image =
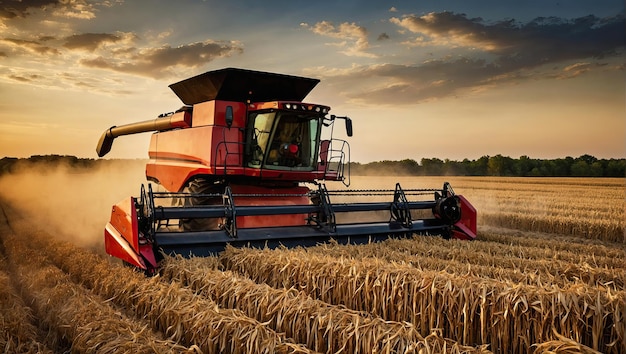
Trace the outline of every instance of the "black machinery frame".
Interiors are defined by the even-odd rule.
[[[360,244],[379,241],[392,237],[409,237],[414,234],[431,235],[440,235],[449,239],[454,224],[460,220],[460,207],[450,184],[445,182],[442,189],[417,189],[403,190],[398,182],[394,190],[359,190],[329,191],[323,183],[318,184],[318,189],[307,194],[311,201],[309,205],[285,205],[239,206],[234,203],[236,196],[227,185],[223,194],[192,195],[198,197],[212,197],[221,196],[224,202],[220,205],[182,206],[155,206],[155,200],[162,198],[183,198],[192,196],[188,194],[153,192],[150,184],[147,191],[142,185],[141,197],[137,202],[140,233],[144,238],[143,242],[150,242],[167,254],[205,256],[218,253],[224,250],[227,244],[235,246],[268,247],[272,248],[279,247],[313,246],[317,244],[334,240],[341,244]],[[307,214],[306,225],[252,228],[237,228],[237,216],[274,216],[288,214]],[[191,219],[196,218],[221,218],[223,221],[221,229],[204,231],[183,231],[179,229],[161,226],[168,225],[170,220]],[[337,224],[336,213],[383,211],[389,211],[389,221]],[[330,196],[343,195],[389,195],[393,194],[393,200],[388,202],[331,203]],[[406,194],[426,194],[434,193],[434,201],[408,201]],[[410,210],[426,210],[433,210],[433,218],[413,219]],[[278,197],[294,195],[263,195],[253,195]],[[442,213],[444,206],[449,212]]]

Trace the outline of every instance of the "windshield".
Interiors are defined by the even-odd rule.
[[[249,120],[248,159],[247,166],[252,167],[262,167],[272,169],[281,169],[312,170],[317,161],[317,145],[319,138],[319,121],[321,117],[308,114],[300,114],[293,112],[267,112],[263,113],[252,113]]]

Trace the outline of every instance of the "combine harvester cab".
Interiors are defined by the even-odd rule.
[[[391,190],[328,190],[324,181],[340,181],[349,186],[349,146],[347,141],[333,137],[334,122],[344,120],[347,137],[353,135],[351,118],[330,115],[328,106],[302,102],[319,81],[315,79],[232,68],[207,72],[169,86],[185,105],[175,112],[161,115],[156,119],[109,128],[103,134],[96,149],[100,158],[109,152],[116,136],[152,131],[146,177],[165,191],[153,191],[151,184],[142,187],[139,198],[131,197],[115,205],[104,232],[107,253],[149,273],[157,271],[160,254],[205,255],[218,253],[228,245],[262,247],[293,246],[310,246],[331,240],[341,243],[369,243],[392,237],[406,237],[416,234],[435,235],[470,240],[476,238],[476,211],[464,197],[456,195],[447,182],[441,189],[404,189],[398,184]],[[383,214],[381,221],[368,216],[366,221],[348,221],[351,215],[360,213]],[[384,201],[357,202],[361,196],[375,196]]]

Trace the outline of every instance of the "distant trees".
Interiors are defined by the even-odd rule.
[[[367,174],[406,175],[427,175],[486,176],[550,177],[626,177],[626,159],[599,159],[590,155],[583,155],[577,158],[569,157],[554,159],[534,159],[524,155],[517,159],[498,154],[494,156],[483,156],[475,160],[465,159],[461,161],[443,160],[436,158],[422,158],[419,164],[416,160],[388,161],[373,162],[365,164],[351,163],[351,173],[355,175]]]
[[[75,170],[86,170],[101,167],[107,164],[118,164],[122,163],[131,164],[139,162],[143,162],[143,160],[121,159],[116,160],[106,159],[100,159],[80,158],[69,155],[34,155],[28,158],[23,158],[5,157],[0,160],[0,175],[7,173],[13,173],[21,171],[23,169],[36,169],[43,173],[59,167],[68,168]]]
[[[626,159],[599,159],[590,155],[583,155],[577,158],[569,157],[554,159],[534,159],[524,155],[517,159],[498,154],[494,156],[483,156],[475,160],[465,159],[461,161],[443,160],[436,158],[422,158],[419,163],[411,158],[398,161],[385,160],[363,164],[356,162],[350,163],[350,170],[352,175],[409,175],[430,176],[443,175],[466,176],[507,176],[530,177],[626,177]],[[36,155],[26,159],[7,157],[0,159],[0,174],[13,172],[22,166],[57,166],[61,165],[73,168],[91,168],[109,163],[132,162],[142,162],[138,160],[121,160],[117,161],[105,159],[98,160],[58,155]]]
[[[78,158],[70,155],[34,155],[26,159],[7,157],[0,159],[0,174],[14,172],[20,168],[31,166],[37,166],[43,169],[47,167],[58,166],[62,165],[63,166],[75,168],[89,168],[95,166],[97,161],[93,159]]]

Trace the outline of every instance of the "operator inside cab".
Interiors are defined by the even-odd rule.
[[[308,115],[280,112],[258,113],[251,118],[253,126],[253,133],[251,139],[248,166],[253,167],[258,167],[262,165],[266,168],[275,169],[288,168],[308,171],[313,169],[312,161],[316,159],[315,150],[317,143],[319,117]]]
[[[302,139],[304,124],[299,123],[295,116],[291,115],[283,115],[279,121],[274,135],[274,139],[271,145],[269,154],[267,158],[266,164],[292,166],[298,166],[301,162],[301,157]]]

